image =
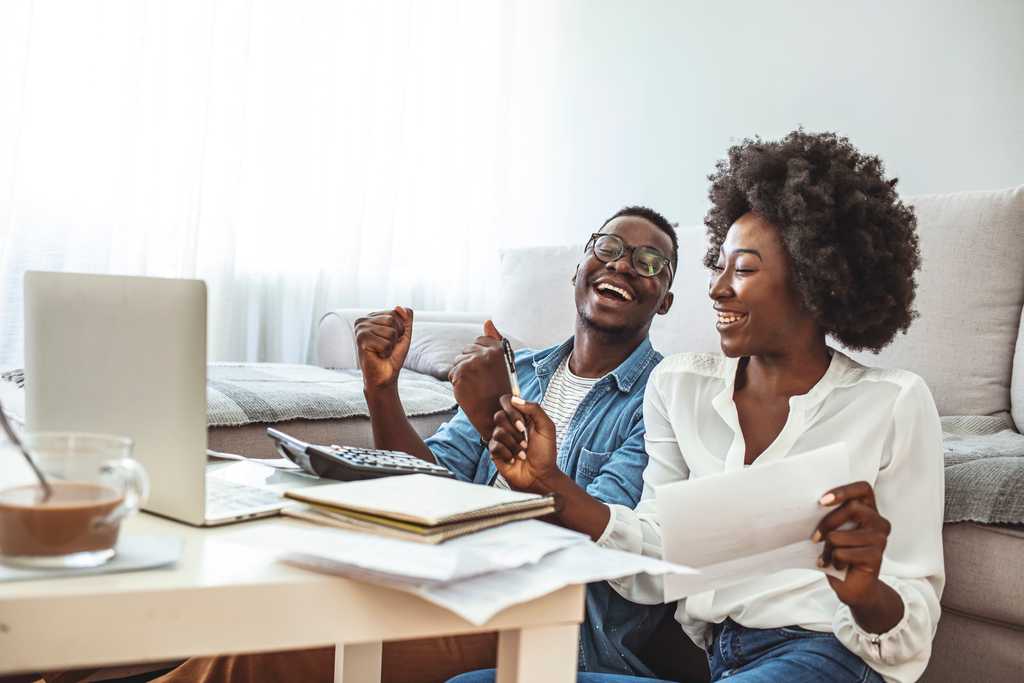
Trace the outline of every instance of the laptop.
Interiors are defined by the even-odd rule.
[[[25,343],[25,418],[28,431],[78,431],[127,435],[134,440],[134,456],[148,472],[151,491],[144,510],[197,526],[216,525],[276,514],[285,506],[283,498],[273,490],[238,483],[207,469],[206,327],[207,295],[204,281],[194,280],[28,271],[24,277]]]

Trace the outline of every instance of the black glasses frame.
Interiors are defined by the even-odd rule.
[[[598,232],[592,234],[585,248],[585,252],[591,252],[601,263],[610,263],[621,259],[624,254],[628,252],[630,256],[630,263],[634,271],[641,277],[656,277],[664,268],[668,267],[671,282],[674,278],[674,273],[670,259],[654,246],[649,245],[629,246],[619,235]],[[638,250],[645,250],[657,257],[659,265],[653,274],[645,274],[637,264],[637,254]],[[615,256],[606,260],[597,254],[595,247],[597,241],[602,238],[606,238],[618,244],[618,250]]]

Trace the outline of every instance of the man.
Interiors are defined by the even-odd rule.
[[[642,473],[647,462],[643,441],[642,401],[647,375],[662,357],[651,346],[647,335],[654,316],[667,313],[672,302],[670,287],[676,263],[676,239],[673,227],[658,213],[642,207],[629,207],[613,215],[592,238],[573,278],[577,315],[573,337],[550,349],[517,352],[516,365],[523,399],[539,402],[555,425],[559,479],[555,485],[565,504],[553,521],[588,534],[604,525],[590,524],[582,500],[591,499],[635,506],[642,491]],[[485,334],[459,356],[450,375],[460,408],[456,416],[425,441],[419,437],[405,416],[397,389],[397,378],[409,348],[414,328],[412,311],[401,307],[357,320],[355,334],[376,446],[406,452],[444,465],[464,481],[540,491],[542,484],[520,476],[501,477],[489,447],[500,396],[510,391],[498,332],[491,323],[485,324]],[[663,614],[663,607],[641,607],[621,599],[602,582],[588,587],[586,622],[581,630],[580,670],[650,674],[637,652]]]
[[[523,399],[537,402],[555,425],[559,490],[566,504],[551,521],[588,533],[594,525],[586,520],[587,501],[636,506],[642,491],[642,474],[646,464],[642,409],[645,381],[662,356],[652,348],[648,334],[654,316],[667,313],[672,303],[671,285],[677,262],[677,239],[672,225],[658,213],[645,207],[627,207],[614,214],[591,238],[572,279],[577,313],[573,335],[561,344],[540,351],[520,350],[515,359]],[[522,476],[500,477],[488,446],[501,405],[498,398],[510,391],[499,333],[488,320],[482,336],[460,353],[450,374],[459,408],[455,416],[424,441],[405,416],[398,391],[398,377],[410,346],[414,328],[412,310],[400,307],[358,319],[355,335],[376,448],[404,451],[448,467],[459,479],[484,485],[531,487]],[[638,653],[671,607],[636,605],[621,598],[604,581],[588,585],[585,622],[580,630],[579,670],[652,675]],[[383,680],[390,682],[436,681],[466,670],[494,666],[496,639],[492,635],[384,643]],[[191,660],[164,680],[252,681],[284,678],[309,681],[330,680],[334,669],[332,648],[291,653]]]

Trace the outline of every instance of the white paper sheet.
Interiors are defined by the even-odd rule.
[[[850,466],[845,444],[838,443],[794,457],[736,472],[666,484],[656,488],[657,514],[662,533],[664,559],[671,563],[696,568],[697,574],[670,574],[665,577],[665,602],[785,569],[801,568],[822,571],[815,564],[824,544],[810,542],[810,535],[828,511],[817,502],[830,489],[850,483]],[[825,572],[844,578],[846,573],[828,567]]]
[[[207,457],[214,460],[247,462],[263,466],[286,471],[293,471],[302,472],[301,467],[285,457],[271,458],[251,458],[237,454],[222,452],[207,449]]]
[[[589,542],[572,545],[545,556],[537,563],[505,571],[492,573],[442,585],[403,588],[435,604],[446,608],[477,625],[481,625],[506,608],[537,598],[569,585],[612,579],[639,573],[662,574],[673,571],[678,576],[696,575],[694,571],[655,559],[625,552],[601,548]]]
[[[569,585],[622,577],[642,572],[691,576],[697,572],[652,558],[596,547],[585,535],[535,520],[526,520],[469,535],[435,546],[426,545],[327,528],[304,528],[289,524],[243,530],[223,539],[224,545],[239,544],[260,549],[281,561],[315,571],[363,580],[412,593],[447,609],[480,626],[503,609],[539,597]]]
[[[272,551],[283,561],[323,572],[393,584],[422,586],[443,583],[535,563],[548,554],[589,539],[583,534],[535,520],[525,520],[475,533],[437,545],[427,545],[333,528],[285,524],[248,529],[226,537],[224,541],[253,546]]]

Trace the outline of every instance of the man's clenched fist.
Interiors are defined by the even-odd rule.
[[[371,390],[392,385],[397,382],[398,376],[408,353],[412,336],[413,320],[413,309],[397,306],[390,311],[375,312],[358,319],[355,324],[354,331],[360,366],[364,381],[364,387]]]
[[[500,407],[498,400],[500,396],[511,391],[502,343],[502,337],[491,321],[486,320],[483,329],[484,334],[462,350],[456,358],[448,377],[452,383],[456,400],[483,439],[489,440],[493,422],[493,415]]]

